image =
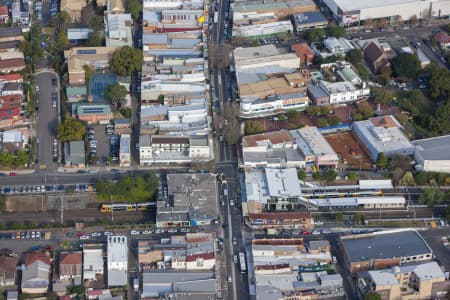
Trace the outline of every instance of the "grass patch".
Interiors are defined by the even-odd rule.
[[[127,176],[125,177],[121,177],[118,182],[98,180],[96,184],[97,196],[100,201],[113,201],[128,202],[132,203],[141,202],[154,201],[158,187],[158,178],[153,174],[145,174],[147,175],[132,177]]]
[[[370,74],[366,68],[362,63],[357,63],[355,66],[359,74],[362,79],[368,79],[370,78]]]

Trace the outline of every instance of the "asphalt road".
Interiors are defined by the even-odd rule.
[[[56,137],[56,130],[58,119],[58,115],[57,108],[52,107],[52,92],[57,92],[57,106],[60,106],[60,93],[59,82],[55,74],[51,72],[42,72],[36,75],[36,84],[39,88],[38,94],[39,98],[39,109],[37,113],[36,128],[36,136],[39,140],[39,144],[37,146],[37,155],[41,165],[46,165],[48,170],[56,170],[57,166],[57,163],[53,161],[53,156],[52,152],[53,146],[53,141]],[[57,79],[57,87],[52,86],[52,79]]]

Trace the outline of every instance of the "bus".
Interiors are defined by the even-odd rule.
[[[241,273],[243,274],[247,272],[247,268],[245,255],[244,252],[239,252],[239,258]]]

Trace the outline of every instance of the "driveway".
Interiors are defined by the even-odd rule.
[[[56,79],[56,75],[50,72],[47,72],[36,75],[36,84],[39,89],[38,93],[39,99],[36,126],[36,136],[39,140],[39,144],[37,144],[37,156],[41,165],[46,165],[48,170],[54,170],[57,168],[57,164],[53,159],[53,141],[56,137],[56,130],[58,117],[57,112],[57,108],[53,107],[52,102],[52,92],[60,90],[52,85],[52,79]],[[60,96],[59,92],[56,92],[57,96],[57,105],[59,106]]]

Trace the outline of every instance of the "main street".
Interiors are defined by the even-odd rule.
[[[216,130],[216,145],[218,152],[218,156],[216,160],[216,171],[224,179],[220,185],[219,194],[220,200],[221,216],[224,241],[224,251],[226,267],[225,277],[222,281],[223,285],[227,284],[227,288],[223,293],[226,299],[248,299],[248,282],[246,274],[242,274],[239,265],[234,262],[233,256],[238,254],[240,251],[245,252],[245,248],[242,237],[242,217],[240,209],[240,200],[237,193],[239,186],[239,177],[237,163],[237,149],[235,145],[229,145],[224,136],[224,130],[227,130],[226,125],[222,124]],[[226,100],[227,102],[231,91],[228,91],[230,76],[224,68],[215,66],[212,71],[212,76],[211,84],[213,87],[212,104],[214,107],[213,111],[220,115],[224,113],[223,107]],[[211,40],[216,44],[223,45],[225,41],[224,26],[228,21],[226,17],[230,15],[230,0],[219,0],[212,6],[210,15],[213,16],[216,7],[218,14],[217,23],[211,22],[212,26],[210,32],[212,32]],[[219,60],[223,58],[218,57]]]

